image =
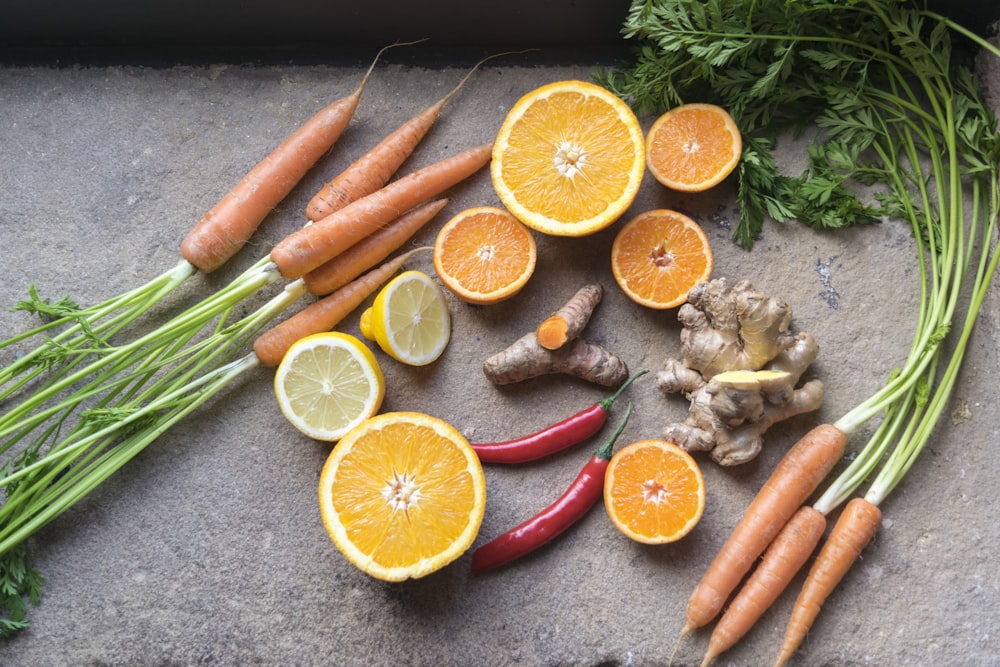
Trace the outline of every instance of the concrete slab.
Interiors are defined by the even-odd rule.
[[[763,454],[745,467],[722,469],[700,456],[708,491],[706,514],[693,534],[676,544],[654,547],[632,543],[615,531],[600,506],[555,543],[510,567],[477,578],[469,575],[469,555],[426,579],[391,585],[374,580],[350,565],[334,548],[320,523],[315,497],[318,472],[331,447],[302,437],[283,420],[272,398],[270,370],[257,370],[179,424],[30,542],[31,554],[48,581],[29,630],[0,644],[3,665],[667,665],[689,593],[714,553],[784,451],[813,424],[837,418],[883,382],[907,350],[919,292],[910,230],[897,222],[831,234],[771,223],[751,253],[728,241],[737,211],[728,185],[702,196],[678,197],[647,179],[631,212],[666,206],[687,212],[702,224],[714,245],[716,278],[744,279],[792,304],[796,327],[815,334],[823,349],[811,372],[828,386],[823,409],[772,428]],[[166,67],[0,67],[0,224],[1,304],[12,305],[34,284],[43,295],[92,303],[137,285],[176,263],[179,242],[191,224],[258,160],[320,106],[354,89],[364,69],[355,65],[211,66]],[[813,665],[991,665],[1000,663],[999,533],[991,493],[997,474],[993,458],[1000,420],[991,404],[998,388],[998,304],[995,289],[978,327],[947,418],[899,490],[885,504],[883,530],[826,607],[796,663]],[[420,410],[444,418],[475,439],[507,439],[561,419],[605,395],[603,389],[555,376],[497,389],[479,371],[483,359],[523,334],[585,282],[598,280],[607,290],[587,335],[620,353],[633,369],[657,369],[679,349],[676,315],[636,307],[616,288],[608,265],[614,229],[583,239],[539,238],[539,269],[520,296],[493,307],[471,307],[450,298],[454,340],[440,361],[426,368],[405,368],[378,352],[389,382],[384,410]],[[305,204],[319,185],[407,118],[438,99],[466,73],[464,64],[431,68],[413,64],[398,50],[376,71],[350,129],[319,168],[268,218],[248,249],[215,275],[193,277],[153,319],[212,292],[302,223]],[[535,67],[529,58],[489,64],[472,78],[404,169],[410,170],[491,139],[514,100],[533,87],[563,78],[589,78],[595,60],[581,59]],[[530,465],[486,468],[489,502],[477,546],[543,508],[572,480],[597,441]],[[686,403],[659,394],[648,377],[629,393],[637,409],[620,442],[656,437],[665,423],[685,417]],[[773,659],[793,598],[787,593],[749,636],[718,664],[766,665]],[[499,204],[485,171],[451,192],[448,208],[416,241],[429,244],[439,224],[466,206]],[[673,665],[698,665],[708,633],[697,632],[681,646]],[[5,336],[27,325],[26,315],[3,311],[0,326]],[[804,161],[800,145],[788,144],[780,156],[793,169]],[[432,272],[430,255],[418,255],[410,266]],[[341,328],[357,334],[357,313]]]

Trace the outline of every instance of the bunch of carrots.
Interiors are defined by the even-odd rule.
[[[296,339],[333,328],[402,267],[416,249],[388,258],[448,203],[442,194],[489,163],[491,145],[478,146],[391,181],[430,129],[445,106],[478,67],[479,63],[442,99],[405,123],[322,187],[306,208],[307,223],[219,291],[130,341],[124,338],[127,328],[195,272],[215,272],[242,248],[275,206],[291,192],[348,127],[383,48],[352,93],[322,109],[255,166],[220,202],[202,217],[183,240],[179,264],[143,286],[90,308],[81,308],[65,300],[52,305],[33,292],[22,307],[48,317],[46,324],[0,342],[0,349],[41,336],[45,341],[0,370],[0,457],[0,486],[7,494],[0,511],[0,635],[11,635],[28,625],[25,597],[34,602],[43,578],[28,565],[24,541],[90,492],[171,426],[252,368],[276,366]],[[281,291],[249,315],[230,321],[236,305],[282,278],[288,281]],[[265,327],[308,293],[320,298],[271,329]],[[241,351],[252,340],[252,352]]]

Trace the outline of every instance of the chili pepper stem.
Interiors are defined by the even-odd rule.
[[[649,372],[646,370],[642,370],[629,377],[618,389],[614,394],[598,401],[598,405],[605,411],[610,411],[612,405],[615,401],[628,387],[635,379]]]
[[[615,443],[620,435],[623,431],[628,421],[633,409],[633,404],[629,401],[625,415],[619,424],[606,442],[595,452],[594,457],[606,460],[610,460],[612,456]],[[638,375],[632,377],[637,377]]]

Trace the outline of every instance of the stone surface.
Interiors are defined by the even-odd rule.
[[[707,512],[695,532],[676,544],[654,547],[632,543],[615,531],[600,505],[558,541],[511,566],[473,579],[468,555],[426,579],[391,585],[364,576],[336,551],[319,521],[315,486],[330,445],[309,441],[284,422],[271,396],[271,370],[256,370],[172,429],[29,543],[34,562],[49,580],[29,630],[0,645],[3,665],[400,665],[666,665],[671,658],[688,595],[712,556],[783,452],[812,424],[838,418],[883,382],[908,349],[918,297],[918,276],[909,229],[900,223],[822,234],[794,224],[769,224],[752,252],[728,241],[737,213],[728,184],[703,195],[678,197],[647,178],[631,213],[655,207],[678,208],[702,223],[715,250],[715,277],[743,278],[792,304],[796,327],[815,334],[822,350],[811,373],[828,384],[823,409],[773,427],[761,457],[737,469],[722,469],[701,457],[707,488]],[[70,295],[85,305],[121,292],[175,265],[183,234],[244,172],[322,105],[355,89],[363,66],[0,67],[0,200],[1,330],[5,336],[27,325],[27,315],[7,312],[32,283],[46,296]],[[992,665],[1000,662],[1000,551],[993,493],[996,480],[998,303],[994,289],[974,335],[949,413],[905,481],[884,504],[885,523],[875,542],[829,601],[796,662],[811,665]],[[440,361],[426,368],[403,367],[377,351],[389,381],[384,410],[421,410],[449,420],[472,439],[507,439],[559,420],[605,396],[604,390],[557,376],[497,389],[479,371],[482,360],[532,328],[585,282],[603,283],[606,294],[586,333],[622,355],[633,369],[656,369],[679,349],[676,313],[647,311],[627,300],[612,280],[608,259],[615,227],[584,239],[538,238],[539,268],[521,295],[492,307],[471,307],[449,297],[454,321],[453,342]],[[432,68],[411,64],[399,50],[376,69],[351,127],[326,159],[265,222],[249,247],[215,275],[193,277],[152,318],[157,319],[212,292],[302,223],[305,204],[322,183],[401,123],[445,94],[466,72],[465,64]],[[509,107],[527,90],[561,78],[589,78],[594,62],[586,59],[534,66],[529,57],[484,65],[452,102],[404,169],[408,171],[492,139]],[[598,443],[597,439],[549,459],[516,467],[487,467],[488,505],[477,546],[546,506],[570,482]],[[637,409],[620,442],[657,437],[663,424],[683,418],[687,405],[657,392],[649,375],[629,391]],[[787,593],[749,636],[717,664],[770,665],[794,597]],[[427,245],[446,217],[468,206],[499,204],[485,171],[450,192],[450,204],[415,242]],[[681,645],[673,665],[698,665],[708,633],[696,632]],[[803,146],[789,141],[780,156],[789,169],[802,167]],[[409,266],[433,273],[430,254],[421,254]],[[341,328],[357,334],[357,312]],[[865,441],[865,428],[850,441],[853,450]]]

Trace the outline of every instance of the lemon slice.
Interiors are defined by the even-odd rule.
[[[401,274],[388,283],[378,294],[372,306],[363,312],[360,323],[362,335],[378,344],[383,351],[398,361],[415,366],[427,365],[440,357],[450,339],[450,316],[444,292],[432,278],[423,272],[411,270]]]
[[[305,435],[321,441],[336,441],[351,429],[375,414],[381,406],[385,390],[384,376],[376,358],[369,348],[356,337],[338,332],[326,332],[303,338],[291,346],[276,371],[274,385],[275,393],[280,410],[289,422]]]

